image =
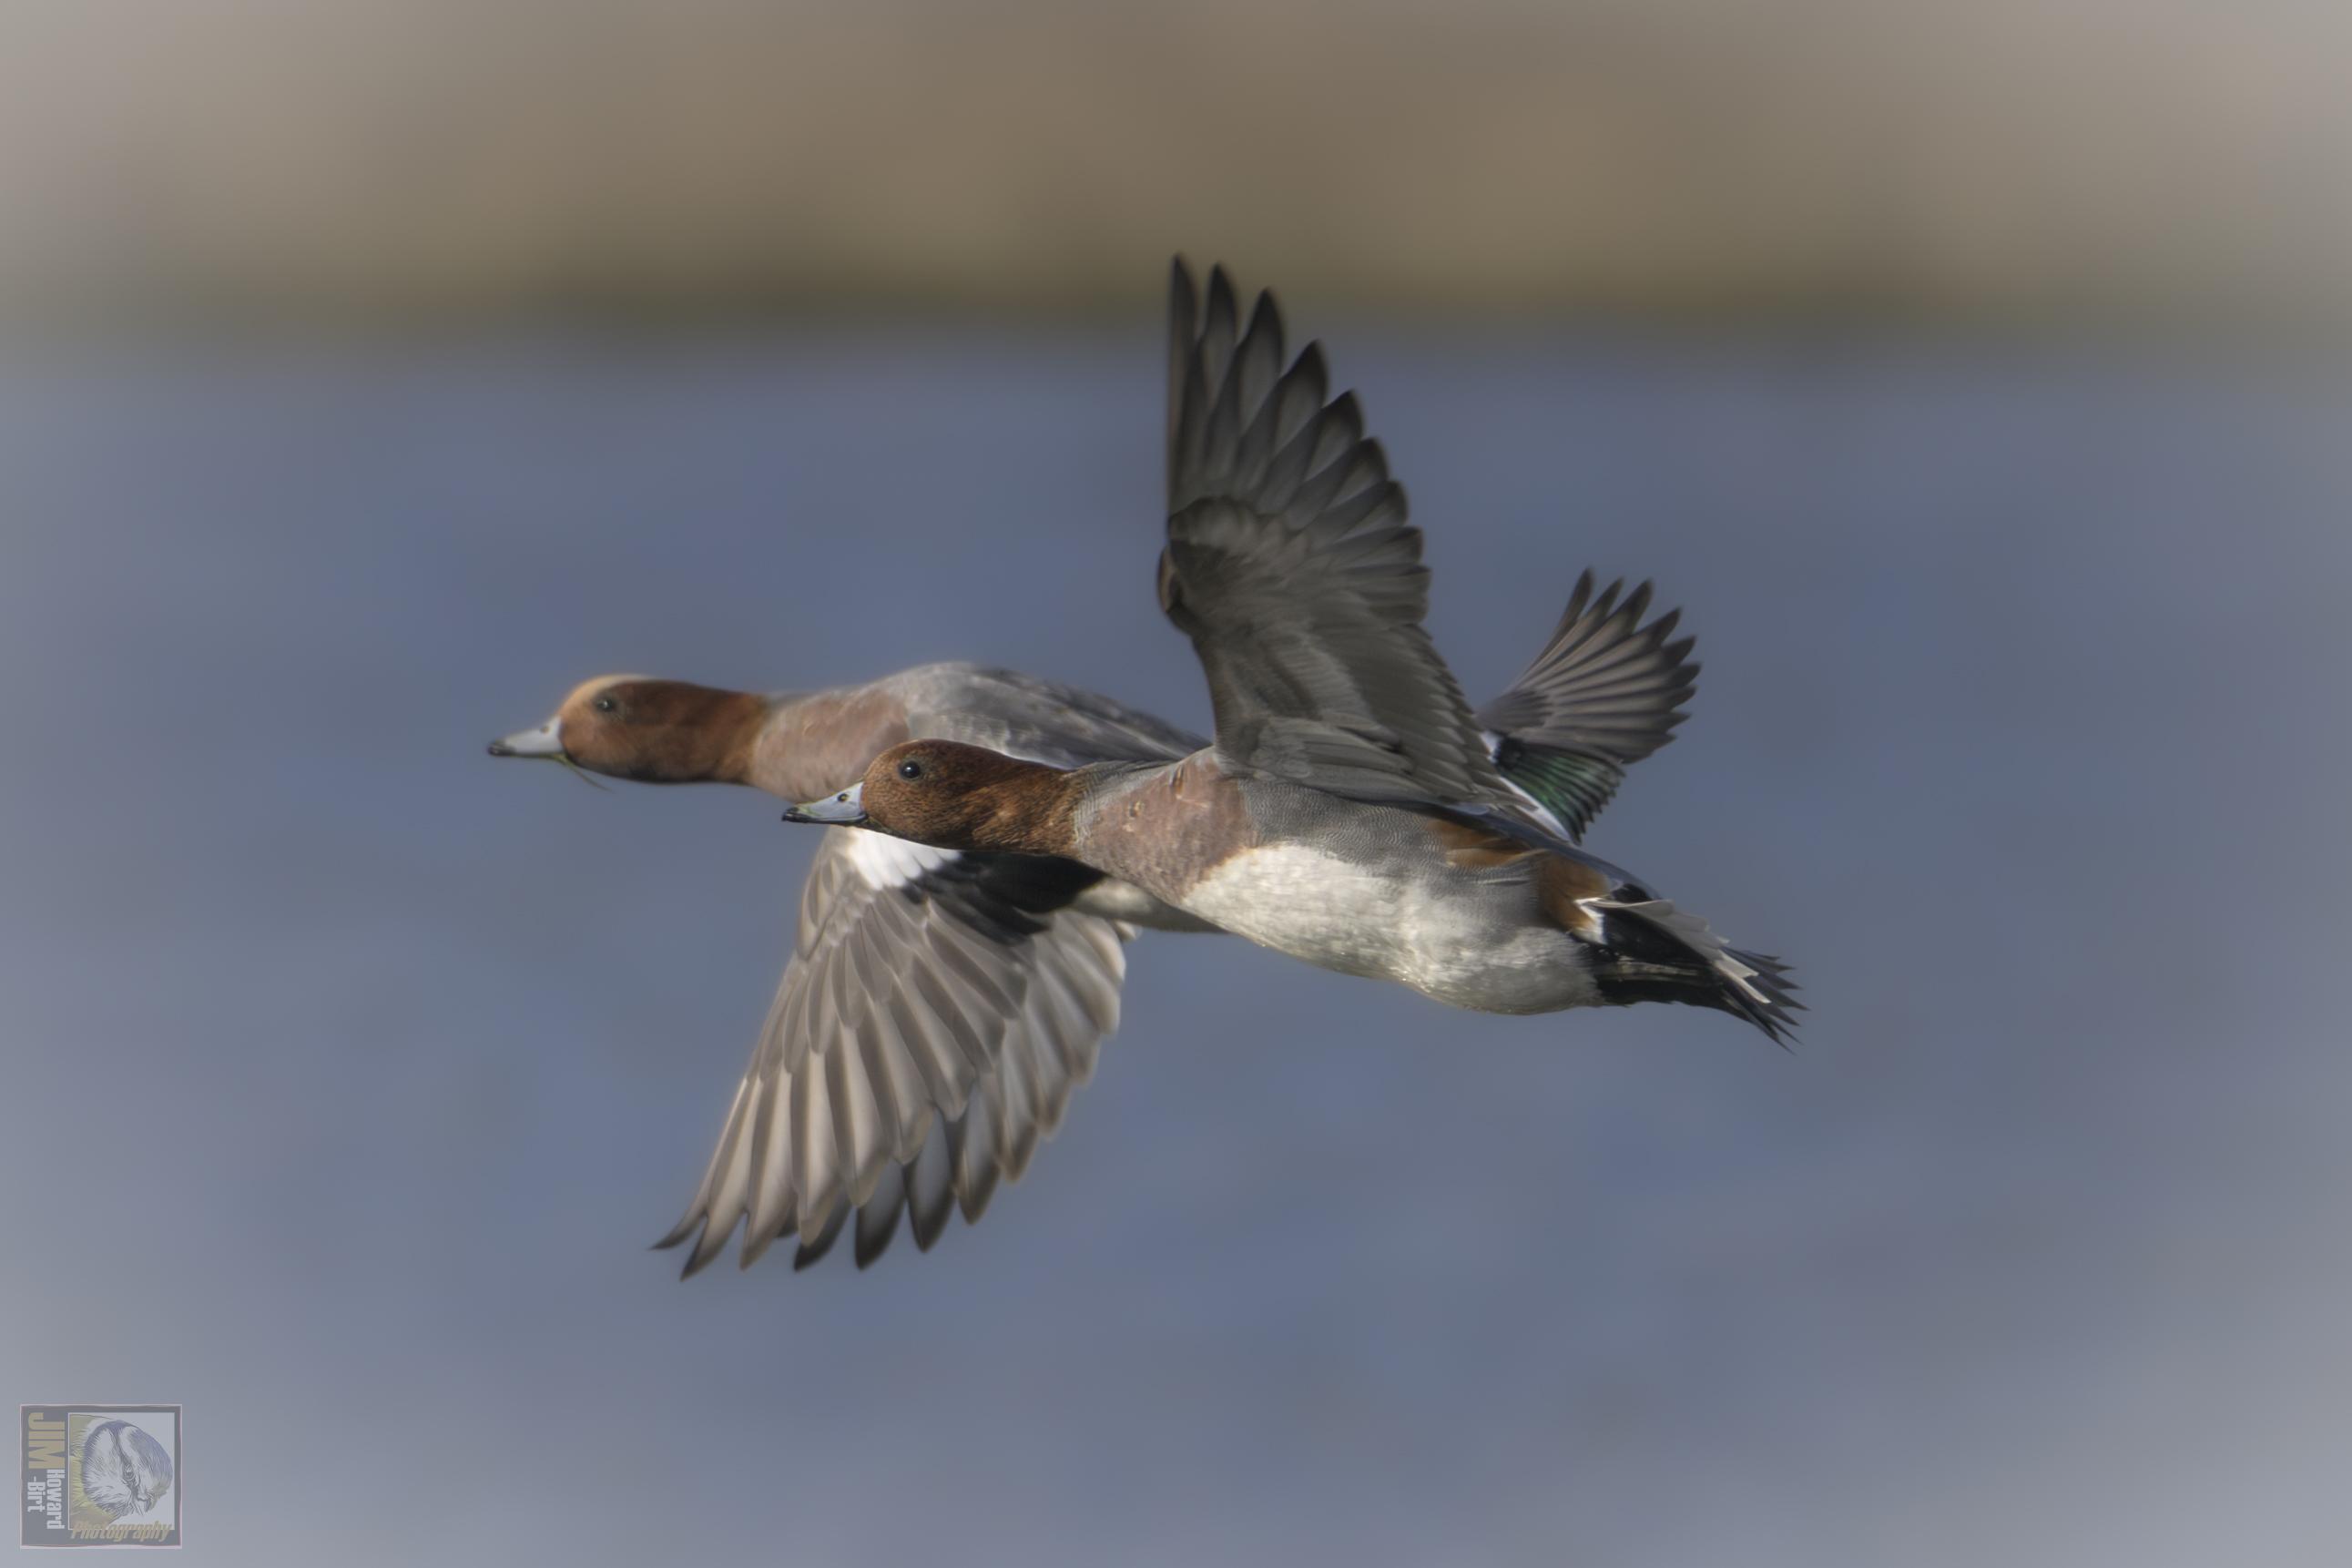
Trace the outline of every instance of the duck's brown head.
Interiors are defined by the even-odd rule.
[[[490,755],[555,758],[599,773],[646,783],[743,782],[769,704],[759,695],[635,676],[608,676],[587,681],[572,690],[548,721],[489,743]]]
[[[1075,802],[1071,773],[974,746],[924,739],[892,747],[873,759],[859,784],[824,799],[798,805],[785,814],[786,820],[858,826],[949,849],[1065,855],[1070,853]]]

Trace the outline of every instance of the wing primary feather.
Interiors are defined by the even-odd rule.
[[[831,1104],[814,1063],[807,1070],[796,1075],[793,1086],[793,1141],[797,1166],[801,1234],[805,1242],[827,1222],[841,1194],[842,1181],[835,1139]]]
[[[951,1150],[954,1159],[957,1199],[967,1224],[975,1224],[984,1213],[997,1184],[999,1168],[994,1160],[999,1116],[993,1079],[984,1080],[969,1103],[965,1117],[955,1126]]]
[[[857,1208],[853,1251],[856,1268],[864,1270],[884,1252],[898,1226],[906,1194],[900,1167],[890,1163],[886,1168],[869,1200]]]
[[[802,1239],[792,1260],[794,1272],[803,1271],[817,1263],[828,1253],[837,1238],[850,1213],[848,1205],[836,1205],[822,1226],[813,1227],[803,1226]]]
[[[942,1233],[955,1207],[952,1159],[950,1151],[950,1123],[944,1119],[935,1123],[915,1162],[908,1168],[908,1217],[918,1251],[928,1252]]]
[[[1172,454],[1179,447],[1188,412],[1188,395],[1192,361],[1192,347],[1196,334],[1197,290],[1191,269],[1180,255],[1171,260],[1169,296],[1169,354],[1170,384],[1167,402],[1168,446]]]

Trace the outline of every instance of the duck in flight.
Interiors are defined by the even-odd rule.
[[[1519,1014],[1654,1000],[1724,1010],[1782,1041],[1798,1005],[1780,962],[1727,945],[1701,921],[1571,841],[1577,822],[1497,766],[1497,746],[1423,630],[1428,575],[1402,493],[1349,396],[1326,403],[1322,361],[1311,349],[1286,368],[1279,310],[1261,293],[1244,328],[1223,270],[1212,272],[1204,308],[1181,262],[1172,281],[1169,523],[1157,578],[1161,608],[1192,639],[1211,689],[1215,741],[1182,759],[1057,767],[947,741],[912,741],[884,751],[853,786],[793,808],[786,819],[867,827],[940,848],[1073,860],[1132,885],[1168,906],[1325,969],[1396,982],[1460,1008]],[[1601,711],[1612,707],[1606,678],[1589,684]]]
[[[861,1268],[883,1251],[903,1223],[927,1251],[956,1211],[976,1223],[1001,1183],[1015,1180],[1055,1127],[1118,1020],[1126,943],[1138,929],[1213,931],[1215,924],[1079,859],[940,847],[846,827],[824,835],[803,891],[795,944],[697,1193],[662,1246],[688,1244],[687,1274],[709,1265],[740,1230],[746,1268],[781,1237],[795,1238],[794,1267],[809,1267],[848,1233]],[[607,676],[582,683],[546,721],[490,743],[493,756],[547,759],[610,777],[651,784],[729,783],[795,801],[833,789],[892,745],[943,741],[1056,770],[1171,763],[1202,752],[1200,737],[1094,693],[1010,671],[945,663],[909,669],[859,687],[768,695],[639,676]],[[1649,618],[1650,587],[1598,589],[1587,572],[1540,652],[1511,687],[1475,714],[1486,759],[1518,807],[1559,837],[1577,838],[1614,793],[1627,767],[1670,742],[1698,673],[1673,612]],[[1283,380],[1293,398],[1310,387],[1327,433],[1358,426],[1352,396],[1324,405],[1322,354],[1310,344]],[[1179,398],[1204,346],[1180,331],[1171,384]],[[1270,302],[1262,305],[1258,352],[1281,330]]]

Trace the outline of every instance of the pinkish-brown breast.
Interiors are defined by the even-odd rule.
[[[1089,804],[1079,826],[1081,858],[1170,901],[1180,901],[1188,889],[1222,863],[1262,841],[1236,780],[1226,776],[1206,756],[1196,756],[1114,783]]]

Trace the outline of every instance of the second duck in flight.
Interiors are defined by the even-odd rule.
[[[1453,1005],[1505,1014],[1668,1000],[1724,1010],[1784,1039],[1798,1005],[1783,964],[1727,945],[1699,920],[1568,840],[1559,817],[1503,776],[1482,726],[1423,628],[1428,580],[1419,531],[1350,395],[1328,402],[1322,356],[1312,344],[1285,370],[1283,324],[1271,295],[1260,294],[1244,329],[1223,269],[1212,271],[1204,306],[1181,261],[1172,275],[1168,526],[1158,577],[1160,606],[1193,641],[1212,692],[1214,743],[1178,761],[1056,768],[948,741],[919,740],[882,752],[852,787],[790,810],[786,819],[863,826],[951,850],[1060,856],[1130,883],[1171,907],[1323,968],[1398,982]]]

